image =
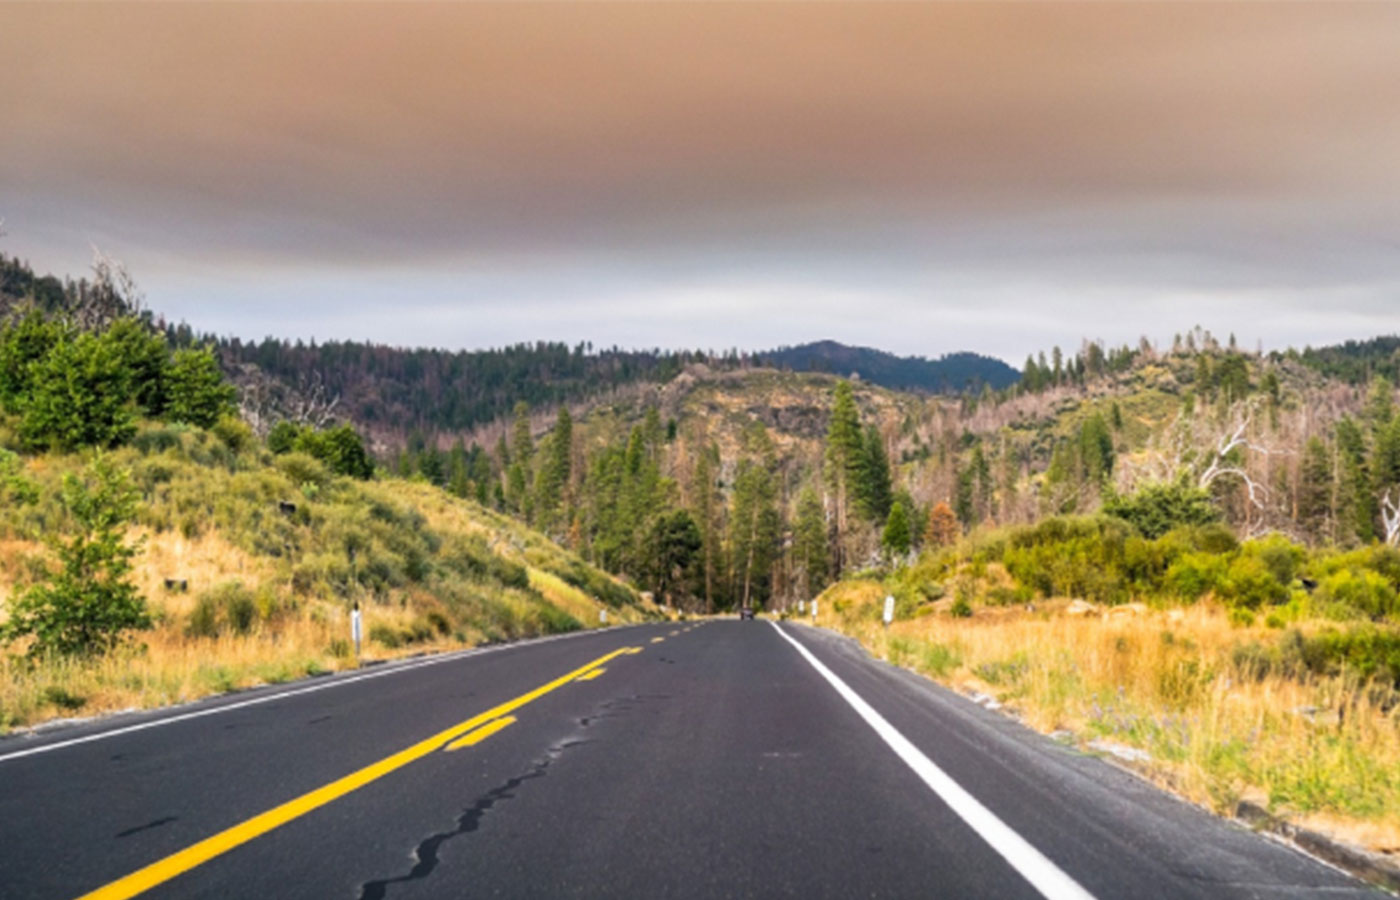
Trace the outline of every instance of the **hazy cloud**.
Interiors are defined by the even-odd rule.
[[[157,306],[201,326],[252,336],[275,333],[471,346],[550,336],[605,344],[757,346],[830,335],[923,354],[968,347],[1016,358],[1052,342],[1167,335],[1197,323],[1277,344],[1393,330],[1400,258],[1400,5],[1325,3],[343,4],[0,5],[0,208],[12,233],[0,247],[61,271],[80,271],[91,240],[129,260]]]

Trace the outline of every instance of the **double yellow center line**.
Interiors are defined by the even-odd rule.
[[[85,895],[78,900],[126,900],[167,881],[284,824],[310,812],[432,753],[485,724],[503,720],[491,733],[510,724],[509,714],[545,695],[589,673],[618,656],[640,652],[640,647],[624,647],[603,656],[550,682],[414,744],[401,751],[216,834]]]

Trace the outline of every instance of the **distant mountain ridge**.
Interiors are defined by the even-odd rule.
[[[943,393],[957,392],[986,385],[1001,390],[1019,381],[1020,373],[1002,360],[970,352],[951,353],[934,359],[916,356],[902,357],[872,348],[846,345],[829,339],[757,354],[757,358],[775,367],[800,371],[819,371],[843,376],[858,374],[861,379],[895,390],[909,390]]]

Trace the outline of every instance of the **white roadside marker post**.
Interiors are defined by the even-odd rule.
[[[351,630],[357,664],[361,656],[362,624],[361,613],[358,601],[355,601],[352,608],[351,617]]]
[[[887,595],[884,605],[883,614],[883,623],[886,630],[893,621],[895,600],[892,595]]]
[[[600,624],[605,625],[607,624],[607,613],[606,609],[600,609],[599,612],[600,620]]]
[[[806,612],[805,605],[805,600],[799,600],[799,613],[801,614]]]
[[[818,602],[814,599],[811,605],[811,613],[812,619],[815,623],[817,617],[818,609]]]

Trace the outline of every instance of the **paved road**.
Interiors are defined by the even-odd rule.
[[[171,711],[0,741],[0,895],[7,898],[142,897],[160,898],[697,897],[1240,897],[1379,896],[1319,863],[1180,803],[1102,762],[1076,754],[912,675],[869,660],[847,640],[801,626],[715,621],[620,628],[246,693]]]

